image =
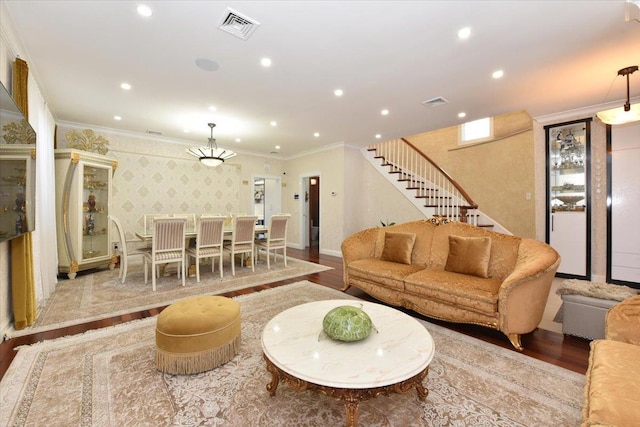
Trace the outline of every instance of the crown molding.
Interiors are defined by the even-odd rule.
[[[596,117],[596,113],[600,111],[622,106],[626,100],[619,100],[606,103],[579,108],[542,116],[533,117],[534,120],[543,125],[561,122],[569,121],[576,118],[592,117]],[[630,98],[630,102],[633,104],[640,101],[640,97]]]

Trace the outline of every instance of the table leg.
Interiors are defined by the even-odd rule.
[[[346,427],[357,427],[358,423],[359,411],[359,399],[354,400],[345,402],[345,417]]]
[[[267,357],[263,353],[263,358],[266,363],[266,367],[272,378],[270,382],[266,387],[269,392],[270,396],[275,396],[277,388],[279,384],[279,371]]]

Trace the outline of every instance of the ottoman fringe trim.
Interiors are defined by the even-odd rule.
[[[239,335],[230,342],[215,348],[193,353],[172,353],[156,348],[156,366],[159,371],[171,374],[193,374],[203,372],[214,368],[229,361],[238,353],[241,342],[241,336]]]

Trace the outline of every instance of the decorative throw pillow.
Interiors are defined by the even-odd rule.
[[[447,271],[463,274],[473,275],[484,278],[489,278],[488,269],[491,251],[491,237],[465,237],[449,235],[449,251],[445,269]]]
[[[416,235],[413,233],[385,232],[385,241],[383,251],[381,256],[381,260],[389,261],[398,263],[411,264],[411,257]]]

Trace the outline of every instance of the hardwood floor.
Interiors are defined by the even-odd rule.
[[[539,329],[522,337],[523,353],[529,356],[580,373],[586,372],[589,352],[589,341],[544,330]],[[17,353],[16,347],[69,335],[79,334],[89,330],[102,328],[146,317],[157,315],[164,307],[116,316],[106,319],[6,340],[0,344],[0,378],[3,377]],[[342,286],[342,258],[320,254],[316,246],[306,250],[287,249],[289,256],[331,267],[334,269],[222,294],[229,297],[250,293],[299,281],[305,279],[321,285],[340,290]],[[411,314],[437,324],[510,350],[515,351],[506,337],[501,332],[474,325],[453,324],[423,317],[407,310]],[[363,292],[352,287],[347,293],[368,300],[375,301]]]

